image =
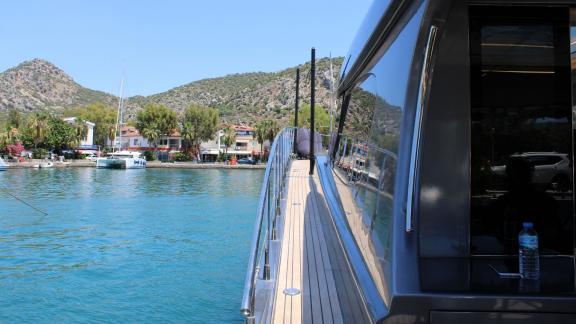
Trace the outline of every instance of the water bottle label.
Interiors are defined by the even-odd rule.
[[[537,249],[538,247],[538,237],[536,236],[522,235],[519,240],[520,246],[522,248]]]

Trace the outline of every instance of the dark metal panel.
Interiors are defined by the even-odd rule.
[[[469,324],[494,323],[507,323],[511,324],[515,323],[522,324],[538,324],[543,323],[552,324],[556,323],[560,324],[576,322],[576,314],[553,314],[531,313],[523,312],[525,313],[497,312],[450,312],[432,311],[430,317],[430,323],[434,324],[465,323]]]
[[[500,0],[468,0],[469,5],[470,4],[493,5],[543,5],[547,6],[556,5],[564,5],[569,4],[573,5],[576,4],[574,0],[508,0],[504,1]]]
[[[469,182],[470,108],[468,29],[468,12],[465,2],[455,1],[441,35],[430,93],[429,104],[424,127],[423,146],[420,179],[419,206],[419,223],[420,255],[426,257],[463,257],[468,255],[469,229]]]

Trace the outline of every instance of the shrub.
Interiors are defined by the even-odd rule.
[[[48,158],[49,156],[49,154],[47,150],[42,148],[37,148],[32,150],[32,158],[37,159],[41,159]]]
[[[143,152],[143,155],[146,161],[154,161],[155,159],[155,155],[153,151],[151,151],[147,150]]]
[[[6,146],[6,152],[10,155],[15,157],[20,156],[21,152],[25,151],[24,150],[24,148],[21,143],[17,143],[15,144],[11,144]]]
[[[173,160],[178,161],[182,161],[180,162],[186,161],[190,161],[191,159],[191,157],[189,153],[183,152],[178,152],[174,154],[173,155]]]

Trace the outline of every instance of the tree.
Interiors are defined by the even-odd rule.
[[[88,132],[88,128],[85,121],[79,117],[76,117],[73,124],[72,124],[75,130],[77,143],[79,143],[86,138]]]
[[[35,148],[45,140],[48,123],[49,115],[42,113],[37,112],[32,115],[28,118],[27,124],[26,131],[33,143]]]
[[[274,140],[275,137],[279,130],[279,126],[276,120],[263,120],[256,124],[256,138],[260,146],[260,151],[263,152],[263,145],[264,141],[268,140],[271,144]]]
[[[268,120],[267,125],[265,136],[267,140],[268,139],[270,143],[271,145],[276,136],[276,135],[279,131],[279,126],[276,120]]]
[[[17,129],[22,125],[23,119],[22,114],[17,110],[13,108],[8,111],[8,115],[6,124],[7,130],[16,129]]]
[[[81,120],[93,122],[95,124],[94,131],[94,143],[102,147],[107,145],[108,140],[114,141],[116,136],[115,132],[116,128],[116,119],[117,111],[115,108],[107,106],[100,102],[66,111],[64,116],[75,117]]]
[[[148,104],[143,109],[138,112],[136,120],[136,127],[140,133],[150,141],[154,143],[154,150],[156,151],[158,138],[163,135],[169,135],[177,129],[178,123],[176,113],[172,110],[163,105]]]
[[[225,146],[225,150],[226,160],[228,160],[228,148],[233,145],[236,141],[236,133],[233,127],[229,126],[224,129],[224,132],[222,138],[222,142]]]
[[[45,143],[48,148],[53,148],[57,150],[61,150],[64,148],[75,145],[77,140],[76,133],[74,126],[66,122],[59,118],[51,117],[48,121],[46,134]]]
[[[182,138],[184,141],[186,148],[193,147],[195,156],[199,158],[200,146],[201,142],[213,139],[219,123],[219,115],[216,109],[204,107],[196,105],[191,105],[186,108],[181,121],[182,125]]]
[[[325,134],[329,133],[330,120],[330,116],[326,109],[319,105],[315,105],[315,123],[314,121],[315,131]],[[311,122],[310,116],[311,108],[309,104],[303,104],[301,108],[298,113],[298,128],[310,128]],[[292,116],[291,118],[291,124],[295,124]]]
[[[261,155],[263,152],[263,144],[266,139],[267,127],[268,120],[264,120],[257,123],[255,129],[255,133],[257,142],[260,144],[260,149]]]

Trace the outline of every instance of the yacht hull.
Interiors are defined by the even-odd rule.
[[[123,169],[141,169],[146,168],[146,160],[139,158],[123,158],[119,159],[115,158],[99,158],[96,162],[96,168]]]

